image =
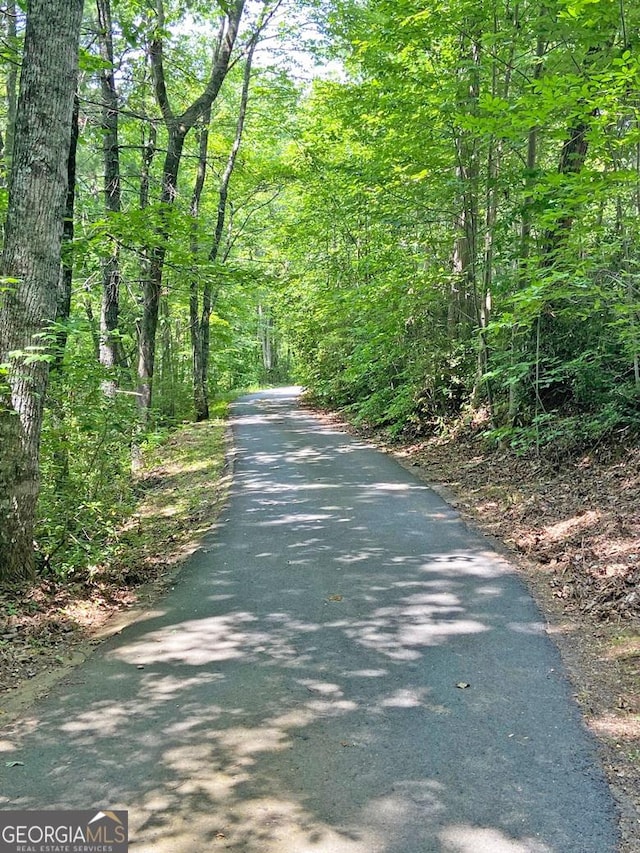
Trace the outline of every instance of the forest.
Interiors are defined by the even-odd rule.
[[[640,6],[620,0],[88,0],[9,0],[0,7],[0,205],[4,247],[0,283],[0,584],[49,575],[63,579],[94,565],[134,504],[135,474],[148,450],[184,421],[207,421],[213,402],[242,388],[298,382],[318,401],[394,438],[434,434],[453,422],[473,424],[487,442],[518,455],[571,454],[602,442],[635,443],[640,418]]]

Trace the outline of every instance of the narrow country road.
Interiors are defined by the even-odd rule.
[[[156,609],[112,639],[20,721],[0,734],[0,808],[128,808],[132,850],[153,853],[436,853],[614,853],[618,848],[615,812],[592,742],[584,728],[557,655],[526,589],[510,567],[464,526],[452,509],[396,462],[298,408],[295,389],[280,389],[244,397],[234,406],[236,465],[231,497],[218,529],[208,537]]]

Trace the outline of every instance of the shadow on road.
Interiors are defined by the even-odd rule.
[[[76,672],[60,692],[0,739],[1,764],[18,756],[25,766],[0,770],[2,808],[98,807],[129,808],[133,849],[166,853],[221,850],[249,853],[572,853],[614,853],[614,819],[597,763],[533,604],[509,567],[469,534],[451,509],[391,461],[296,409],[285,394],[238,403],[235,422],[239,461],[227,520],[191,561],[160,608],[106,644],[105,651]],[[585,814],[592,820],[585,838]]]

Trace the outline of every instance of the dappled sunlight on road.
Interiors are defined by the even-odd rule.
[[[260,628],[252,630],[251,626],[257,622],[257,617],[249,613],[235,611],[226,615],[186,621],[170,627],[162,628],[137,642],[114,651],[114,656],[133,664],[144,665],[160,662],[173,663],[197,667],[207,664],[235,659],[254,660],[261,654],[275,660],[286,661],[296,656],[296,650],[290,645],[287,633],[274,627],[270,629]],[[295,629],[311,631],[316,630],[316,626],[301,626],[299,622]]]
[[[436,645],[446,641],[450,637],[461,634],[476,634],[490,629],[478,620],[465,618],[465,610],[459,598],[451,593],[433,594],[422,592],[401,598],[395,606],[374,609],[366,619],[343,623],[333,623],[334,627],[342,627],[347,636],[365,646],[397,660],[420,659],[420,647]]]
[[[305,811],[295,799],[289,800],[266,795],[240,804],[234,813],[232,825],[221,831],[221,820],[211,815],[206,816],[199,812],[195,821],[186,815],[170,829],[153,825],[153,820],[143,826],[142,838],[130,847],[141,853],[192,853],[196,849],[233,851],[237,853],[259,853],[264,850],[280,853],[371,853],[382,849],[373,829],[367,828],[356,834],[341,832]],[[183,792],[192,796],[195,801],[210,794],[210,786],[203,787],[191,786]],[[151,814],[158,814],[157,803],[151,803]],[[204,841],[206,848],[195,847]],[[241,839],[251,839],[248,843]]]
[[[143,853],[187,853],[222,850],[237,853],[544,853],[585,853],[571,835],[581,816],[572,814],[574,767],[588,764],[589,750],[557,736],[558,719],[576,721],[552,666],[529,663],[531,645],[546,643],[537,612],[506,564],[466,531],[456,514],[390,460],[379,461],[364,444],[318,424],[308,414],[287,408],[285,391],[262,401],[250,400],[236,404],[239,460],[226,524],[195,555],[158,611],[109,640],[102,654],[62,686],[62,695],[27,724],[16,724],[2,743],[25,762],[10,789],[0,788],[0,804],[24,808],[96,805],[130,809],[131,850]],[[592,809],[591,794],[580,799],[581,808]],[[47,770],[38,777],[33,753]],[[270,441],[263,434],[276,426]]]
[[[446,829],[441,836],[444,843],[443,853],[551,853],[551,848],[533,839],[527,839],[515,841],[506,837],[501,833],[492,829],[485,829],[474,827],[457,826]]]
[[[414,753],[410,731],[434,732],[454,716],[457,701],[453,670],[446,685],[421,683],[418,669],[427,648],[458,641],[459,636],[496,630],[496,618],[470,619],[450,566],[468,567],[467,561],[445,562],[441,592],[435,580],[419,581],[424,554],[396,565],[395,581],[390,579],[388,565],[370,575],[369,601],[359,604],[360,618],[335,618],[343,602],[315,602],[316,621],[286,606],[287,596],[277,590],[279,609],[255,611],[226,608],[238,595],[238,580],[224,583],[231,591],[213,606],[226,609],[220,615],[177,621],[169,611],[138,625],[130,638],[115,644],[105,659],[113,670],[92,693],[95,697],[84,710],[69,706],[48,719],[35,734],[40,749],[47,751],[64,735],[69,751],[95,757],[93,769],[74,785],[68,776],[77,759],[66,759],[51,775],[55,783],[67,779],[56,802],[78,804],[87,788],[130,810],[133,850],[162,853],[207,849],[254,853],[324,851],[335,853],[404,853],[412,848],[412,826],[421,825],[426,837],[442,840],[424,850],[525,853],[564,853],[561,848],[537,846],[514,835],[520,811],[517,782],[503,765],[512,802],[505,802],[504,826],[484,830],[454,826],[458,809],[447,784],[429,775],[432,752],[462,747],[472,758],[460,772],[469,785],[481,786],[483,769],[473,767],[473,735],[455,727],[420,753]],[[108,699],[110,687],[127,679],[130,699]],[[506,713],[502,728],[506,751],[514,706],[497,710],[497,718]],[[404,686],[397,686],[395,669],[407,667]],[[494,578],[486,601],[501,593]],[[473,594],[483,591],[476,572],[473,577]],[[126,755],[127,773],[113,775]],[[482,712],[480,695],[467,700]],[[361,779],[366,780],[365,794],[357,794]],[[24,807],[35,804],[24,796],[18,800]],[[503,846],[482,847],[487,839]],[[107,743],[111,761],[102,758]],[[405,731],[407,744],[396,738]],[[248,674],[238,680],[239,668]]]

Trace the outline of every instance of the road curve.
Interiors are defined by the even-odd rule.
[[[583,725],[555,648],[547,637],[541,617],[517,574],[462,523],[453,509],[391,459],[299,408],[296,389],[280,389],[243,397],[233,408],[236,466],[230,501],[221,521],[155,609],[111,640],[26,716],[0,734],[0,808],[128,808],[132,850],[153,853],[313,853],[614,853],[618,848],[615,810],[592,742]]]

